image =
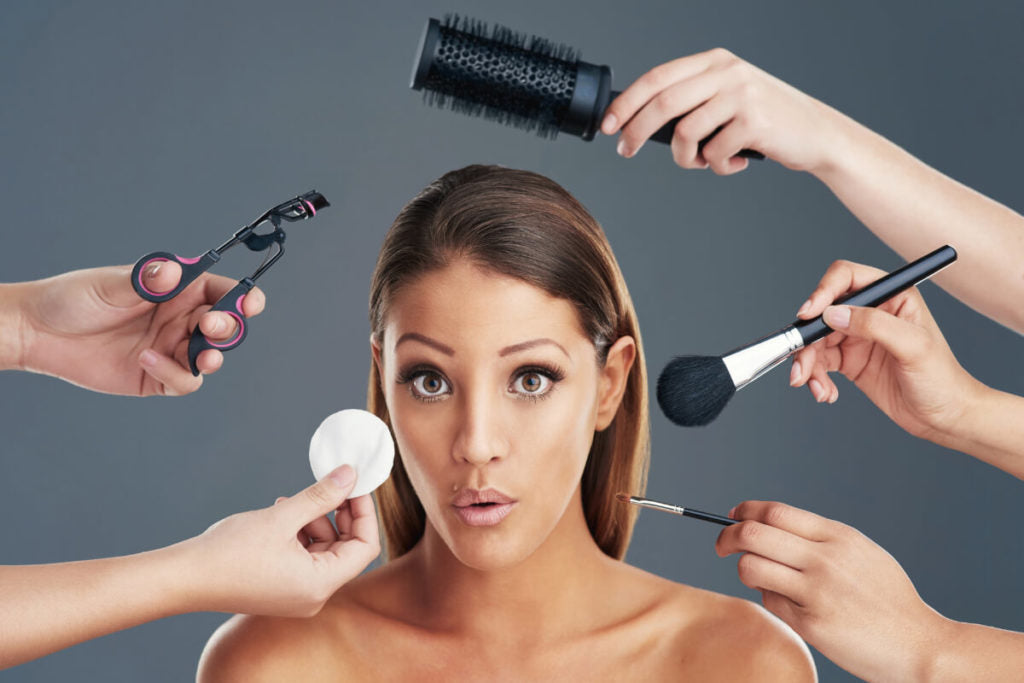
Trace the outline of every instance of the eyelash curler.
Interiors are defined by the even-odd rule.
[[[226,242],[198,257],[186,258],[164,251],[156,251],[143,256],[136,262],[131,275],[132,286],[142,299],[158,304],[172,299],[221,259],[222,254],[233,246],[244,243],[251,251],[268,251],[263,261],[253,274],[243,278],[210,309],[225,312],[236,320],[239,329],[232,339],[221,343],[212,342],[202,334],[197,323],[189,340],[188,353],[189,366],[194,376],[200,375],[195,362],[199,354],[206,349],[217,349],[223,352],[234,349],[244,341],[247,331],[242,305],[244,297],[255,285],[255,281],[283,255],[286,235],[281,226],[282,220],[294,222],[314,217],[318,211],[330,205],[323,195],[313,190],[271,208],[254,221],[239,230]],[[175,288],[165,292],[152,292],[141,282],[142,273],[151,262],[174,261],[182,267],[181,280]],[[260,233],[255,231],[265,223],[273,224],[273,232]]]

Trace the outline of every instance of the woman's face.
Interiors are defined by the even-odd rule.
[[[594,344],[586,337],[572,305],[522,281],[486,270],[460,259],[403,287],[390,304],[380,346],[373,347],[394,432],[406,471],[434,529],[463,564],[481,569],[509,566],[527,557],[550,535],[575,497],[595,430],[606,428],[615,414],[634,351],[632,339],[624,338],[615,344],[604,367],[598,367]]]

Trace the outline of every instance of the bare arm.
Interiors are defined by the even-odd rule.
[[[84,641],[170,615],[202,610],[305,617],[316,613],[337,589],[364,569],[380,551],[374,506],[369,495],[346,500],[356,481],[353,469],[344,465],[307,489],[268,508],[237,514],[216,523],[201,535],[167,548],[124,557],[57,564],[0,567],[0,670],[25,662]],[[325,515],[336,508],[337,530]]]
[[[824,165],[813,171],[863,224],[905,259],[912,260],[944,244],[952,244],[959,253],[958,267],[948,269],[936,277],[936,282],[955,297],[986,316],[1024,335],[1024,216],[935,170],[886,139],[834,110],[829,111],[842,138],[827,146],[835,151]]]
[[[627,158],[636,154],[650,135],[673,117],[687,114],[676,126],[671,146],[674,160],[684,169],[710,168],[722,176],[737,173],[748,167],[748,160],[735,156],[741,149],[755,149],[788,168],[810,172],[824,182],[863,224],[906,259],[912,260],[948,242],[961,254],[956,268],[938,275],[935,282],[971,307],[1018,332],[1024,332],[1024,216],[941,174],[890,142],[832,108],[720,48],[661,64],[639,78],[611,104],[601,130],[607,135],[621,131],[618,151]],[[721,128],[700,152],[697,143]]]

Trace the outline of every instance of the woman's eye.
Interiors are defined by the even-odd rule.
[[[552,379],[539,372],[533,371],[528,371],[517,376],[513,382],[512,391],[525,396],[532,397],[543,396],[549,392],[552,384]]]
[[[436,373],[432,372],[423,372],[414,377],[412,381],[413,393],[419,397],[430,398],[437,397],[449,393],[450,389],[446,380]]]

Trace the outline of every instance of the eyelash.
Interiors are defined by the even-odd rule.
[[[510,383],[509,392],[515,394],[517,398],[534,402],[548,398],[554,390],[557,384],[565,378],[565,372],[555,365],[539,364],[522,367],[516,370]],[[451,393],[450,382],[437,369],[430,366],[417,365],[400,372],[396,378],[396,383],[401,385],[410,384],[409,391],[414,399],[427,403],[439,401]],[[525,376],[530,374],[537,374],[546,378],[552,385],[542,394],[532,394],[519,392],[512,389],[513,385]],[[447,391],[433,395],[417,393],[416,380],[434,374],[442,383],[448,387]]]

